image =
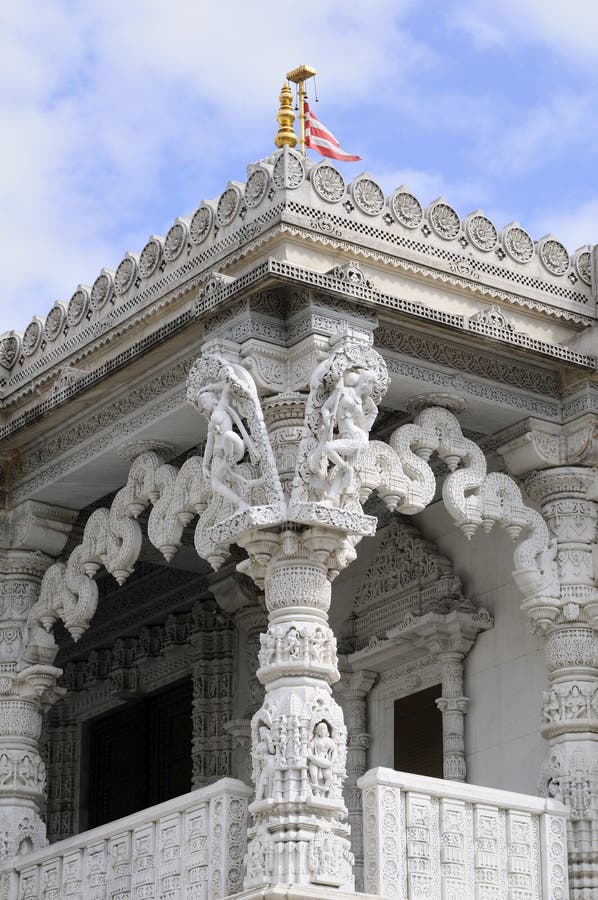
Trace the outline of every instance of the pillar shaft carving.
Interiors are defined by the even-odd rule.
[[[585,465],[546,467],[527,475],[526,490],[540,506],[553,540],[553,555],[560,585],[560,599],[549,619],[540,621],[540,627],[546,637],[545,651],[549,685],[544,693],[542,712],[542,733],[549,743],[549,755],[542,772],[540,786],[542,793],[563,800],[571,810],[568,838],[572,897],[594,896],[598,891],[598,871],[590,859],[598,855],[598,613],[598,593],[595,570],[595,546],[598,511],[596,488],[598,473],[592,441],[582,440],[576,455],[589,463]],[[527,441],[527,453],[535,452],[542,441],[535,437]],[[563,458],[563,434],[552,452]],[[522,449],[520,441],[516,457],[520,464]],[[509,447],[503,454],[509,461]]]
[[[46,842],[46,828],[40,816],[40,808],[45,804],[46,768],[40,753],[40,743],[43,711],[60,695],[55,684],[60,671],[51,666],[38,665],[23,671],[17,671],[27,636],[27,618],[38,600],[42,578],[53,561],[51,555],[62,550],[76,516],[74,512],[30,501],[22,506],[0,514],[0,860],[24,850],[43,846]]]
[[[435,702],[442,714],[443,734],[443,770],[444,778],[457,781],[466,781],[465,743],[465,728],[464,717],[467,711],[468,699],[464,695],[464,669],[463,665],[464,653],[451,651],[440,654],[442,677],[442,697]]]
[[[233,680],[234,632],[231,622],[227,621],[215,628],[213,616],[198,609],[193,612],[194,626],[191,642],[194,659],[192,670],[193,693],[192,708],[192,785],[194,789],[232,775],[232,736],[226,729],[226,725],[233,717]]]
[[[59,702],[48,714],[45,725],[45,754],[47,769],[48,789],[45,808],[45,817],[48,839],[52,843],[69,837],[77,832],[78,802],[77,789],[81,742],[81,726],[74,718],[69,709]]]
[[[344,673],[336,688],[335,692],[339,699],[344,713],[348,739],[346,768],[347,776],[344,792],[348,813],[348,819],[351,829],[351,839],[354,862],[355,887],[359,892],[364,890],[364,866],[362,793],[356,782],[367,772],[367,754],[370,738],[367,728],[367,697],[377,678],[377,673],[366,670],[361,670],[353,673]]]

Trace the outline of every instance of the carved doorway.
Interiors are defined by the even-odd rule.
[[[174,686],[125,706],[89,723],[88,738],[88,827],[95,827],[190,791],[192,784],[192,686],[191,679],[187,679]]]

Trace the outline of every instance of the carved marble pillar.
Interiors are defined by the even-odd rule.
[[[267,613],[262,604],[245,605],[235,613],[234,620],[237,630],[237,650],[235,657],[237,663],[234,717],[224,727],[231,736],[233,745],[233,776],[247,783],[251,783],[251,718],[264,701],[264,690],[257,677],[259,665],[260,635],[267,627]]]
[[[255,818],[248,847],[246,889],[274,883],[319,885],[353,890],[353,877],[347,813],[342,793],[346,772],[347,738],[342,711],[332,694],[331,685],[339,679],[336,656],[336,641],[327,622],[332,590],[327,566],[319,560],[328,557],[336,542],[335,537],[318,528],[284,530],[281,535],[259,535],[259,549],[264,563],[265,602],[269,613],[269,629],[262,638],[258,678],[266,688],[265,702],[252,719],[252,747],[256,796],[250,810]],[[247,546],[254,559],[257,547]]]
[[[526,482],[528,493],[541,504],[543,514],[556,541],[556,560],[561,588],[561,605],[545,628],[549,686],[544,695],[542,732],[550,744],[549,757],[544,769],[542,787],[545,793],[563,800],[570,807],[569,850],[572,897],[598,896],[598,594],[596,586],[595,556],[598,516],[597,471],[591,467],[571,467],[549,468],[530,475]]]
[[[568,832],[570,896],[576,900],[598,896],[598,605],[596,541],[598,514],[598,416],[586,414],[561,426],[535,419],[527,419],[506,435],[505,442],[499,450],[511,472],[524,479],[528,493],[539,505],[551,536],[551,544],[543,557],[544,570],[556,569],[560,591],[560,598],[524,605],[533,624],[546,638],[545,650],[549,684],[544,694],[542,731],[550,746],[540,783],[541,793],[562,799],[571,810]]]
[[[81,725],[74,719],[68,706],[59,701],[47,714],[45,726],[45,753],[48,781],[48,789],[45,814],[48,838],[51,843],[69,837],[77,832],[78,802],[77,790],[80,759],[80,741]]]
[[[347,779],[345,785],[344,794],[348,810],[348,818],[351,830],[351,841],[354,858],[355,887],[359,891],[363,891],[364,877],[363,825],[362,792],[356,782],[367,772],[367,754],[370,738],[367,728],[367,697],[377,678],[377,673],[366,670],[360,670],[352,673],[343,673],[335,692],[339,699],[344,713],[347,732]]]
[[[192,786],[197,788],[231,775],[232,767],[232,738],[225,726],[231,719],[232,714],[234,631],[230,620],[216,621],[213,613],[196,607],[193,611],[193,622],[190,641],[194,659],[192,670],[193,690],[193,702],[192,759],[193,763]]]
[[[51,666],[37,665],[17,671],[17,664],[24,645],[27,616],[38,598],[42,576],[53,561],[52,556],[63,548],[77,513],[37,503],[29,502],[13,510],[4,512],[0,518],[0,581],[0,859],[46,844],[46,829],[40,815],[46,788],[46,770],[40,755],[40,742],[43,710],[57,698],[56,679],[60,671]]]
[[[464,717],[467,711],[468,699],[464,695],[464,653],[453,651],[439,653],[442,673],[442,697],[437,700],[436,704],[442,714],[443,734],[443,774],[445,779],[465,782],[466,778],[465,745],[465,728]]]

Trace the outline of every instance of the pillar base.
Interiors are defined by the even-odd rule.
[[[224,900],[385,900],[379,895],[367,894],[355,892],[349,892],[323,886],[307,886],[278,884],[268,887],[254,889],[230,896]]]

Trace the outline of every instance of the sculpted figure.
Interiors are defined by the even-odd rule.
[[[248,451],[252,459],[257,457],[253,443],[240,418],[236,413],[231,403],[229,386],[222,383],[200,393],[198,400],[198,406],[209,420],[207,439],[203,460],[204,477],[210,481],[213,490],[238,509],[246,509],[248,505],[241,495],[247,480],[235,469]],[[216,395],[219,388],[220,396]]]
[[[258,728],[258,741],[255,748],[255,753],[258,764],[259,773],[256,784],[256,800],[261,800],[272,794],[274,775],[276,768],[276,748],[272,739],[270,730],[267,726],[263,725]]]
[[[7,784],[11,780],[13,773],[13,767],[10,759],[6,753],[5,753],[0,756],[0,784]]]
[[[301,655],[301,646],[300,637],[296,628],[292,627],[289,631],[286,638],[286,651],[290,660],[297,660]]]
[[[545,720],[549,723],[558,720],[560,710],[559,699],[555,691],[551,691],[547,696],[547,699],[544,710],[544,714]]]
[[[17,766],[17,776],[24,785],[29,785],[35,782],[35,776],[36,774],[35,769],[29,756],[25,755]]]
[[[320,629],[316,629],[312,637],[310,648],[310,653],[311,661],[317,663],[323,662],[324,637]]]
[[[230,361],[213,349],[208,349],[194,363],[187,380],[187,397],[208,420],[206,444],[202,465],[204,484],[215,499],[223,498],[236,514],[256,505],[280,505],[284,498],[256,386],[251,374],[240,364]],[[218,517],[222,512],[213,508],[210,515]]]
[[[571,719],[580,718],[586,711],[587,705],[586,700],[581,690],[578,685],[574,684],[571,689],[569,696],[565,699],[565,709],[567,714],[567,718]]]
[[[369,432],[378,411],[373,396],[375,385],[375,373],[366,369],[348,369],[340,377],[321,409],[322,431],[312,458],[312,471],[321,471],[326,483],[326,502],[333,504],[338,503],[344,495],[353,493],[356,489],[352,466],[356,455],[367,448]],[[328,468],[331,464],[336,470],[331,480],[328,480]]]
[[[269,630],[265,635],[261,635],[260,638],[262,646],[262,651],[263,665],[265,666],[273,664],[276,660],[276,636]]]
[[[308,770],[313,794],[326,797],[331,787],[333,766],[336,754],[336,745],[330,736],[329,727],[325,721],[321,721],[315,727],[308,754]]]

